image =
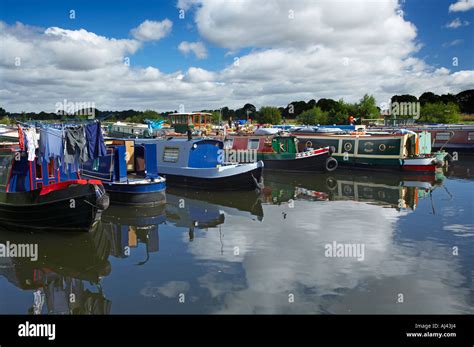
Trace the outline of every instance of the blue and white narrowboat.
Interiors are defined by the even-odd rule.
[[[83,177],[91,178],[101,180],[106,190],[110,196],[111,203],[126,205],[156,205],[163,204],[166,200],[165,190],[166,188],[166,182],[165,178],[159,176],[157,168],[157,146],[151,143],[138,143],[132,139],[114,139],[106,141],[107,151],[106,155],[95,160],[87,162],[83,165],[81,173]]]
[[[264,164],[260,161],[249,163],[226,163],[223,159],[223,149],[224,145],[222,141],[213,139],[194,139],[170,138],[168,139],[136,140],[146,144],[152,143],[156,145],[156,155],[158,166],[158,173],[166,178],[168,185],[180,187],[196,189],[219,190],[251,190],[261,187],[260,183]]]

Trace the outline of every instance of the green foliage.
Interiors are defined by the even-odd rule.
[[[13,123],[13,122],[10,118],[5,116],[6,117],[1,117],[0,120],[0,124],[7,125],[12,125]]]
[[[303,112],[299,115],[298,114],[297,119],[298,123],[306,125],[315,125],[322,124],[320,125],[330,124],[329,119],[328,113],[323,111],[318,107],[315,107],[311,109]]]
[[[265,107],[261,107],[259,112],[257,116],[257,121],[261,124],[280,124],[282,120],[281,113],[279,109],[280,108],[269,106],[263,106]]]
[[[213,114],[212,115],[212,123],[215,124],[219,124],[222,120],[221,112],[217,111],[213,111],[209,113]]]
[[[420,122],[441,123],[456,123],[460,121],[460,112],[459,107],[456,103],[451,103],[445,104],[441,102],[435,103],[428,103],[424,104],[421,108],[421,113]]]
[[[361,100],[359,102],[357,106],[357,116],[363,118],[378,118],[380,114],[380,112],[378,108],[377,107],[375,98],[371,95],[365,94]]]

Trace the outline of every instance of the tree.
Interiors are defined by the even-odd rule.
[[[421,113],[420,122],[443,123],[456,123],[460,121],[460,113],[458,104],[451,103],[445,104],[441,102],[436,103],[427,103],[421,107]]]
[[[248,103],[243,106],[245,107],[236,110],[235,113],[236,118],[239,119],[255,118],[256,114],[256,107],[253,105]]]
[[[458,104],[457,100],[455,95],[449,93],[447,94],[442,94],[440,97],[440,101],[446,104],[451,103]]]
[[[467,90],[460,93],[456,95],[456,99],[462,113],[470,114],[474,114],[474,89],[470,89],[472,90]]]
[[[162,119],[161,115],[157,112],[153,110],[148,109],[143,112],[144,119]]]
[[[318,107],[319,107],[322,111],[327,112],[335,111],[338,107],[338,102],[334,101],[336,100],[323,98],[319,100],[318,101],[316,105]]]
[[[396,95],[392,96],[391,101],[392,103],[399,102],[397,103],[406,102],[418,102],[417,96],[406,94],[402,95]]]
[[[421,105],[422,106],[426,104],[427,103],[436,103],[440,101],[440,97],[432,92],[425,92],[419,97],[419,101]]]
[[[312,108],[304,101],[294,101],[290,103],[289,103],[285,109],[285,112],[283,112],[283,116],[286,118],[290,118],[294,119],[295,118],[303,112],[307,110]]]
[[[380,114],[380,113],[377,107],[375,98],[371,95],[365,94],[358,104],[357,106],[358,106],[357,114],[359,117],[368,118],[377,118]]]
[[[323,112],[319,107],[314,107],[313,109],[307,110],[303,112],[296,118],[299,123],[306,125],[328,124],[329,122],[328,114],[327,112]]]
[[[282,119],[280,111],[277,107],[267,106],[265,106],[260,108],[259,115],[258,113],[257,119],[260,124],[280,124]]]

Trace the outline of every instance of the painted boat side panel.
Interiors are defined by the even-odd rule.
[[[264,161],[266,170],[296,171],[308,171],[306,172],[325,171],[325,164],[328,157],[329,159],[329,154],[327,151],[326,153],[297,159],[290,160],[274,159],[265,159]]]

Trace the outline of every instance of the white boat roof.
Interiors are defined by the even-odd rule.
[[[187,112],[183,113],[172,113],[168,114],[168,116],[179,115],[208,115],[212,116],[212,114],[211,113],[201,112],[192,112],[186,113]]]

